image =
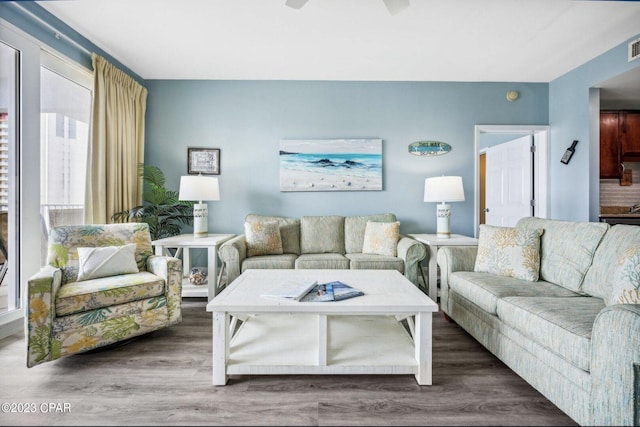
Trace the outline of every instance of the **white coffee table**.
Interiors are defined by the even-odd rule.
[[[335,374],[413,374],[420,385],[430,385],[432,381],[432,313],[438,311],[438,306],[399,272],[388,270],[246,270],[223,291],[207,304],[207,310],[213,314],[213,385],[226,385],[229,375]],[[364,296],[333,302],[300,302],[261,297],[264,293],[286,280],[326,282],[340,280],[364,292]],[[409,331],[403,326],[402,321],[406,321]],[[238,321],[243,322],[236,328]]]

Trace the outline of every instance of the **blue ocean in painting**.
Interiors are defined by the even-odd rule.
[[[313,172],[334,175],[347,175],[365,177],[380,177],[382,173],[382,156],[378,154],[348,153],[280,153],[280,163],[282,168],[290,170],[306,172]]]

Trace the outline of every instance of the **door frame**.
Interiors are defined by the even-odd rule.
[[[536,201],[536,216],[547,217],[549,210],[549,186],[550,180],[548,175],[549,169],[550,126],[546,125],[475,125],[474,137],[474,237],[478,237],[479,223],[480,194],[479,175],[480,138],[481,134],[490,133],[497,134],[528,133],[544,136],[536,147],[536,154],[533,171],[534,175],[534,197]]]

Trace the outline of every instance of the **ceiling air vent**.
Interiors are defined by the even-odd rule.
[[[640,58],[640,38],[629,43],[628,48],[628,61],[630,62],[636,59]]]

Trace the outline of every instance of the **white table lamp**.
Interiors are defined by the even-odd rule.
[[[199,201],[194,205],[193,214],[194,218],[193,225],[195,238],[208,237],[208,205],[202,201],[215,201],[220,200],[219,184],[217,178],[198,175],[189,175],[187,176],[182,176],[180,181],[179,200],[184,201]]]
[[[437,207],[437,237],[445,239],[451,237],[450,226],[451,206],[445,202],[456,202],[465,200],[462,179],[460,176],[439,176],[425,179],[424,202],[442,202]]]

